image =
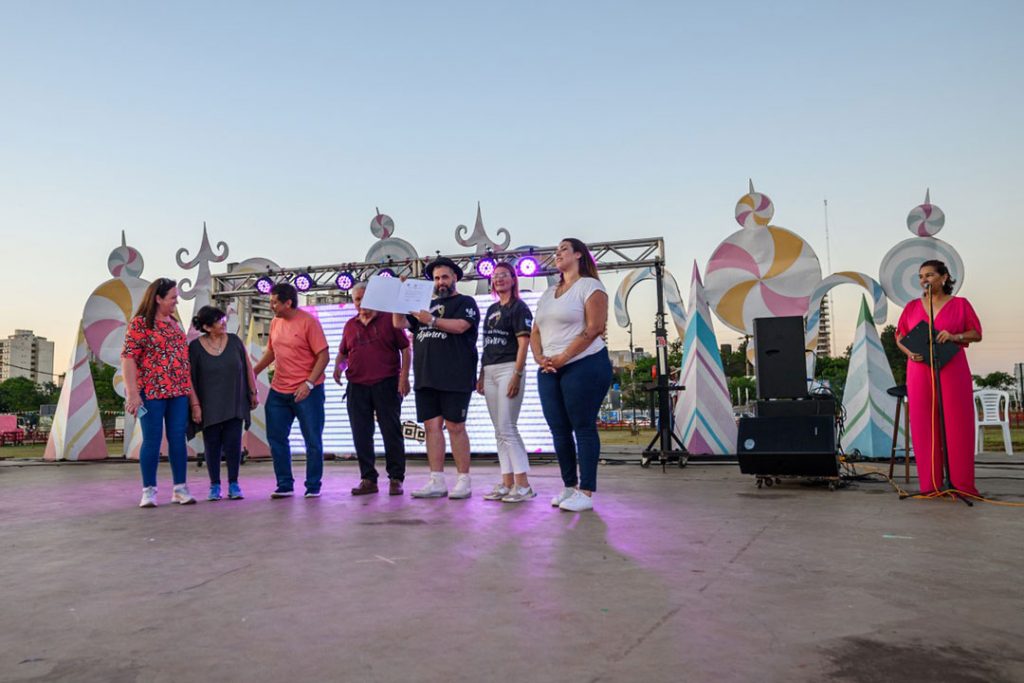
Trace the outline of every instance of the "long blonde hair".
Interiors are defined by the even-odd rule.
[[[510,302],[518,300],[520,298],[519,294],[518,279],[514,266],[509,263],[503,261],[495,264],[494,269],[495,273],[500,268],[506,270],[510,275],[512,279],[512,288],[510,294]],[[492,294],[496,294],[493,283],[493,277],[494,273],[491,274],[491,285],[490,289]]]

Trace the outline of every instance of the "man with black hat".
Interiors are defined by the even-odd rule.
[[[394,327],[411,329],[413,336],[413,364],[417,418],[425,427],[430,479],[424,486],[410,494],[417,498],[448,497],[454,499],[468,498],[471,494],[470,469],[470,444],[465,425],[469,403],[476,384],[477,360],[476,342],[479,319],[479,311],[474,298],[457,293],[456,282],[464,276],[461,268],[451,259],[439,257],[425,267],[425,275],[434,282],[434,294],[429,311],[423,310],[410,315],[393,314]],[[449,494],[444,475],[445,439],[443,429],[447,429],[458,474],[456,485]]]

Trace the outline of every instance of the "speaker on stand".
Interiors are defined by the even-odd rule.
[[[755,371],[758,399],[801,398],[807,397],[806,360],[804,344],[804,318],[797,316],[788,317],[760,318],[754,320],[754,333],[756,360]]]
[[[756,416],[741,418],[738,429],[737,454],[741,473],[755,475],[758,488],[779,483],[782,476],[828,479],[830,491],[838,487],[839,477],[834,400],[809,397],[804,340],[804,322],[801,316],[754,319],[757,395]]]

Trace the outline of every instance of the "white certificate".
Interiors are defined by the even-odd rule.
[[[428,309],[433,293],[433,282],[419,279],[408,279],[403,282],[396,278],[380,276],[375,276],[369,279],[361,306],[374,311],[406,314]]]

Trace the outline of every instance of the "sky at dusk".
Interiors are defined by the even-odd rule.
[[[908,236],[906,216],[929,193],[947,217],[940,237],[960,252],[966,273],[960,294],[972,301],[984,325],[984,341],[968,351],[974,373],[1008,370],[1024,359],[1024,299],[1012,293],[1024,240],[1015,206],[1024,155],[1024,45],[1019,36],[1024,4],[1017,2],[778,2],[774,3],[590,2],[7,2],[0,4],[0,221],[5,257],[0,282],[9,299],[0,317],[0,337],[27,328],[56,342],[55,372],[63,373],[86,298],[108,275],[105,260],[122,235],[145,256],[145,278],[190,276],[174,264],[177,249],[198,250],[204,220],[213,240],[229,244],[231,261],[264,256],[286,266],[362,261],[375,240],[368,227],[377,207],[395,219],[396,233],[424,254],[467,252],[453,239],[457,224],[473,224],[478,200],[489,235],[505,227],[515,244],[551,245],[567,235],[590,241],[664,236],[667,262],[687,298],[693,262],[703,271],[717,244],[739,228],[732,213],[749,180],[775,203],[774,223],[802,235],[817,253],[824,273],[853,269],[877,277],[882,257]],[[852,341],[862,291],[848,285],[833,291],[837,352]],[[639,285],[631,303],[637,345],[652,348],[653,284]],[[611,347],[626,348],[626,333],[610,322]],[[736,343],[738,335],[715,320],[719,341]],[[830,248],[825,243],[824,199],[829,206]]]

